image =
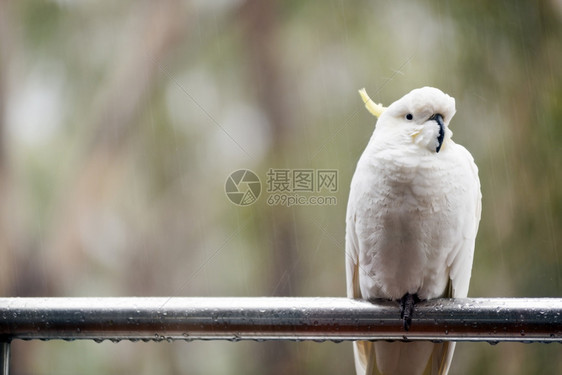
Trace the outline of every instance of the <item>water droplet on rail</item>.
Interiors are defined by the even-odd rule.
[[[237,334],[233,334],[235,335],[231,338],[230,339],[229,341],[234,342],[239,342],[241,339],[239,335]]]

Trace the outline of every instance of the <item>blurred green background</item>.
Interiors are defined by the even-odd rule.
[[[271,1],[255,0],[71,1],[4,1],[0,1],[0,294],[12,296],[345,296],[344,255],[344,220],[349,183],[357,161],[374,127],[375,119],[365,110],[356,90],[365,86],[373,99],[388,105],[415,87],[434,85],[456,98],[457,114],[451,125],[455,140],[470,149],[481,172],[483,209],[470,292],[473,297],[562,297],[562,0],[527,1]],[[24,342],[13,342],[13,374],[347,374],[353,372],[351,343],[191,342],[162,343]],[[562,346],[555,344],[497,344],[458,344],[450,374],[562,374]],[[337,205],[268,205],[266,182],[268,169],[329,169],[338,171]],[[262,180],[262,194],[255,204],[239,207],[228,201],[224,188],[228,175],[238,169],[252,169]]]

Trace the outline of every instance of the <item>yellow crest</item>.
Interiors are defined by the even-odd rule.
[[[387,108],[380,104],[375,103],[368,95],[364,87],[363,89],[359,90],[359,93],[364,103],[367,110],[376,117],[378,118]]]

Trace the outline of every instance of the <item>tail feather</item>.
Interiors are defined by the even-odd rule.
[[[356,374],[359,375],[380,375],[380,373],[378,372],[375,360],[375,356],[374,343],[366,341],[357,341],[353,343]]]
[[[358,341],[353,343],[356,375],[395,375],[380,372],[376,362],[377,354],[375,347],[376,343],[365,341]],[[455,342],[444,342],[442,343],[434,344],[433,349],[422,375],[447,375],[451,362],[455,346]],[[409,346],[415,343],[393,343],[387,349],[392,347],[400,352]],[[405,373],[410,373],[411,369],[404,368],[404,363],[401,365],[397,364],[398,368],[388,371],[393,372],[398,371],[400,374]],[[412,353],[407,351],[401,355],[398,354],[400,358],[395,358],[400,361],[409,360],[403,356],[409,357]],[[389,354],[389,351],[381,351],[378,356]],[[384,361],[385,356],[378,359]],[[390,343],[382,343],[385,345]]]

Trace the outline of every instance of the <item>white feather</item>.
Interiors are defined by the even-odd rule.
[[[422,300],[445,296],[449,282],[452,288],[452,297],[466,297],[470,279],[475,239],[480,218],[481,202],[480,185],[475,164],[469,152],[463,147],[454,143],[448,125],[455,112],[454,99],[435,88],[425,87],[411,92],[388,107],[379,118],[374,133],[359,161],[352,180],[346,218],[346,268],[348,297],[365,299],[382,298],[397,300],[407,293],[417,294]],[[426,369],[432,373],[447,374],[455,344],[358,342],[354,346],[357,374],[422,374]],[[445,136],[440,152],[435,152],[439,128],[436,121],[429,118],[436,114],[442,115],[445,128]]]

